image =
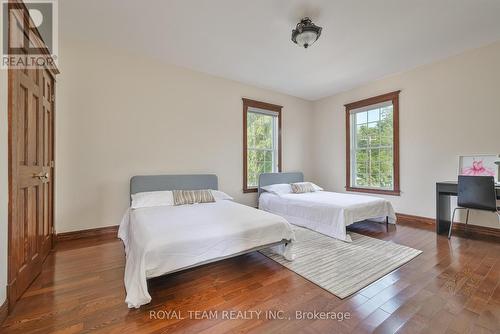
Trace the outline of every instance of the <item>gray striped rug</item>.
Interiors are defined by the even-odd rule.
[[[408,247],[350,232],[352,243],[343,242],[307,229],[294,226],[297,240],[293,247],[296,257],[294,261],[287,261],[281,256],[273,253],[267,249],[261,251],[262,254],[277,262],[342,299],[356,292],[418,256],[422,251]]]

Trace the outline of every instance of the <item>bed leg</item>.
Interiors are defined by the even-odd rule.
[[[387,215],[385,220],[386,222],[386,229],[388,233],[389,231],[389,218]]]

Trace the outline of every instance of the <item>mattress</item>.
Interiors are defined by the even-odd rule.
[[[119,238],[123,240],[126,254],[125,285],[127,294],[126,299],[129,308],[137,308],[152,301],[147,288],[146,278],[155,277],[214,259],[222,258],[261,246],[275,243],[285,240],[295,241],[294,233],[290,224],[282,217],[229,201],[225,200],[211,203],[177,206],[164,206],[127,210],[119,227]],[[291,243],[278,249],[288,259],[292,258]]]
[[[282,216],[289,222],[296,225],[308,228],[326,235],[348,242],[352,241],[346,231],[346,227],[356,222],[366,220],[373,220],[384,221],[387,216],[390,223],[395,224],[396,218],[394,210],[391,203],[385,199],[376,197],[332,192],[321,191],[298,194],[291,193],[278,195],[264,191],[259,198],[259,208],[268,212]]]

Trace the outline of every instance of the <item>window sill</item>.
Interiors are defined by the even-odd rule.
[[[250,188],[246,189],[243,189],[243,193],[253,193],[258,192],[258,188]]]
[[[345,187],[347,191],[351,192],[355,192],[368,193],[385,195],[396,196],[400,196],[400,190],[389,190],[375,189],[365,188],[349,187]]]

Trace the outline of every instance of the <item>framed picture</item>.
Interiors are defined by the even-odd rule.
[[[459,166],[458,173],[459,175],[480,176],[492,176],[495,178],[495,182],[498,182],[499,166],[496,162],[500,159],[498,154],[479,154],[477,155],[465,155],[459,156]]]

